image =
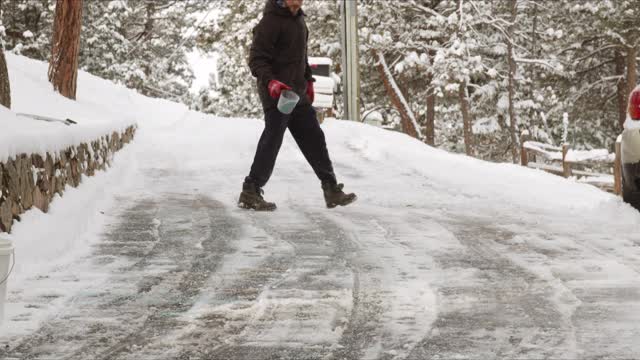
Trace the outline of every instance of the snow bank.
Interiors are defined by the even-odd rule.
[[[564,213],[563,217],[570,213],[583,214],[593,211],[599,215],[610,214],[612,219],[619,215],[618,221],[637,221],[637,215],[618,198],[589,185],[577,183],[545,172],[511,164],[492,163],[458,154],[454,154],[430,147],[405,135],[348,122],[332,121],[324,124],[331,149],[335,149],[338,142],[364,160],[378,164],[382,172],[373,175],[368,181],[375,181],[380,188],[393,189],[407,188],[407,191],[389,191],[375,192],[375,201],[381,205],[404,202],[409,206],[423,202],[440,203],[445,207],[454,207],[458,201],[469,206],[473,203],[491,213],[518,216],[519,209],[525,209],[530,212]],[[410,180],[404,176],[421,177],[424,184],[424,192],[438,195],[423,198],[422,194],[409,191],[402,179]],[[612,207],[620,209],[614,211]]]
[[[15,246],[17,259],[13,275],[11,280],[13,284],[20,284],[29,277],[37,274],[46,273],[48,269],[58,266],[62,266],[85,252],[102,231],[103,227],[110,217],[109,210],[116,200],[114,196],[135,182],[136,161],[132,147],[128,146],[114,156],[114,165],[106,172],[99,172],[93,177],[83,177],[81,186],[77,188],[67,187],[63,199],[56,194],[47,214],[35,208],[25,213],[20,222],[16,222],[9,237]]]
[[[70,100],[53,91],[52,87],[46,78],[48,68],[46,63],[7,53],[7,60],[12,92],[12,109],[0,108],[0,162],[5,162],[11,157],[21,154],[39,154],[44,156],[47,151],[53,153],[84,142],[89,142],[116,131],[121,132],[137,122],[135,116],[127,111],[132,105],[131,91],[123,87],[115,86],[111,83],[83,72],[78,73],[78,101]],[[60,119],[72,119],[78,123],[70,126],[57,122],[50,122],[15,116],[18,112]],[[104,91],[105,84],[109,84],[111,91]]]

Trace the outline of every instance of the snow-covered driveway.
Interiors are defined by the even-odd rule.
[[[280,206],[275,213],[258,213],[237,209],[235,202],[262,126],[258,120],[220,119],[158,107],[156,116],[178,120],[143,125],[135,144],[115,161],[137,160],[125,187],[114,194],[116,201],[104,209],[106,220],[85,254],[40,274],[23,275],[10,293],[9,316],[0,333],[0,357],[8,359],[346,359],[515,358],[543,359],[631,358],[640,356],[640,216],[620,201],[593,188],[516,166],[490,164],[434,150],[403,135],[356,124],[330,121],[324,125],[338,178],[360,197],[353,206],[331,210],[324,208],[320,186],[291,138],[287,136],[266,196]],[[16,237],[27,230],[18,226]]]

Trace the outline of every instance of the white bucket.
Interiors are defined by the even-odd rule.
[[[4,307],[6,299],[7,293],[7,284],[9,276],[15,264],[15,260],[14,249],[11,242],[0,234],[0,323],[2,323],[4,316]],[[14,262],[10,262],[11,259]]]

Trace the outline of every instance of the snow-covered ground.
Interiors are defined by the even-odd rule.
[[[189,111],[184,106],[143,97],[92,78],[90,95],[83,75],[78,86],[81,95],[93,100],[95,114],[120,111],[138,121],[140,128],[135,141],[116,156],[113,169],[88,180],[53,203],[50,214],[27,212],[11,236],[17,248],[17,267],[10,284],[7,317],[0,329],[0,354],[6,358],[125,359],[415,359],[438,358],[633,358],[640,354],[640,215],[617,198],[588,185],[578,184],[543,172],[507,164],[494,164],[433,149],[405,135],[351,122],[327,120],[323,125],[338,178],[360,197],[352,206],[330,210],[324,207],[320,185],[291,137],[287,135],[265,196],[280,206],[274,214],[245,211],[234,206],[263,125],[260,120],[219,118]],[[17,69],[34,66],[30,61],[10,56],[13,83],[22,81]],[[13,96],[19,99],[29,96],[17,86]],[[46,87],[46,71],[36,81]]]
[[[7,53],[7,57],[12,95],[12,111],[0,106],[0,162],[6,161],[8,157],[24,153],[30,154],[37,153],[55,152],[80,143],[95,140],[114,131],[121,131],[136,123],[136,114],[130,112],[134,107],[130,105],[133,94],[126,88],[110,84],[109,91],[104,91],[104,80],[83,72],[79,74],[79,87],[76,101],[70,100],[52,91],[46,80],[48,64]],[[21,114],[43,116],[60,120],[71,119],[77,123],[71,127],[59,122],[52,123],[23,116]]]

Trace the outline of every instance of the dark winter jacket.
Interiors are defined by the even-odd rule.
[[[310,104],[306,94],[307,81],[312,80],[312,74],[308,63],[307,52],[308,30],[304,19],[306,15],[301,9],[295,16],[288,9],[277,5],[276,0],[267,0],[262,18],[258,25],[253,29],[253,40],[250,50],[249,65],[251,72],[257,79],[258,92],[264,109],[267,110],[277,105],[277,100],[270,97],[268,93],[268,83],[274,79],[292,87],[300,97],[299,105]]]

